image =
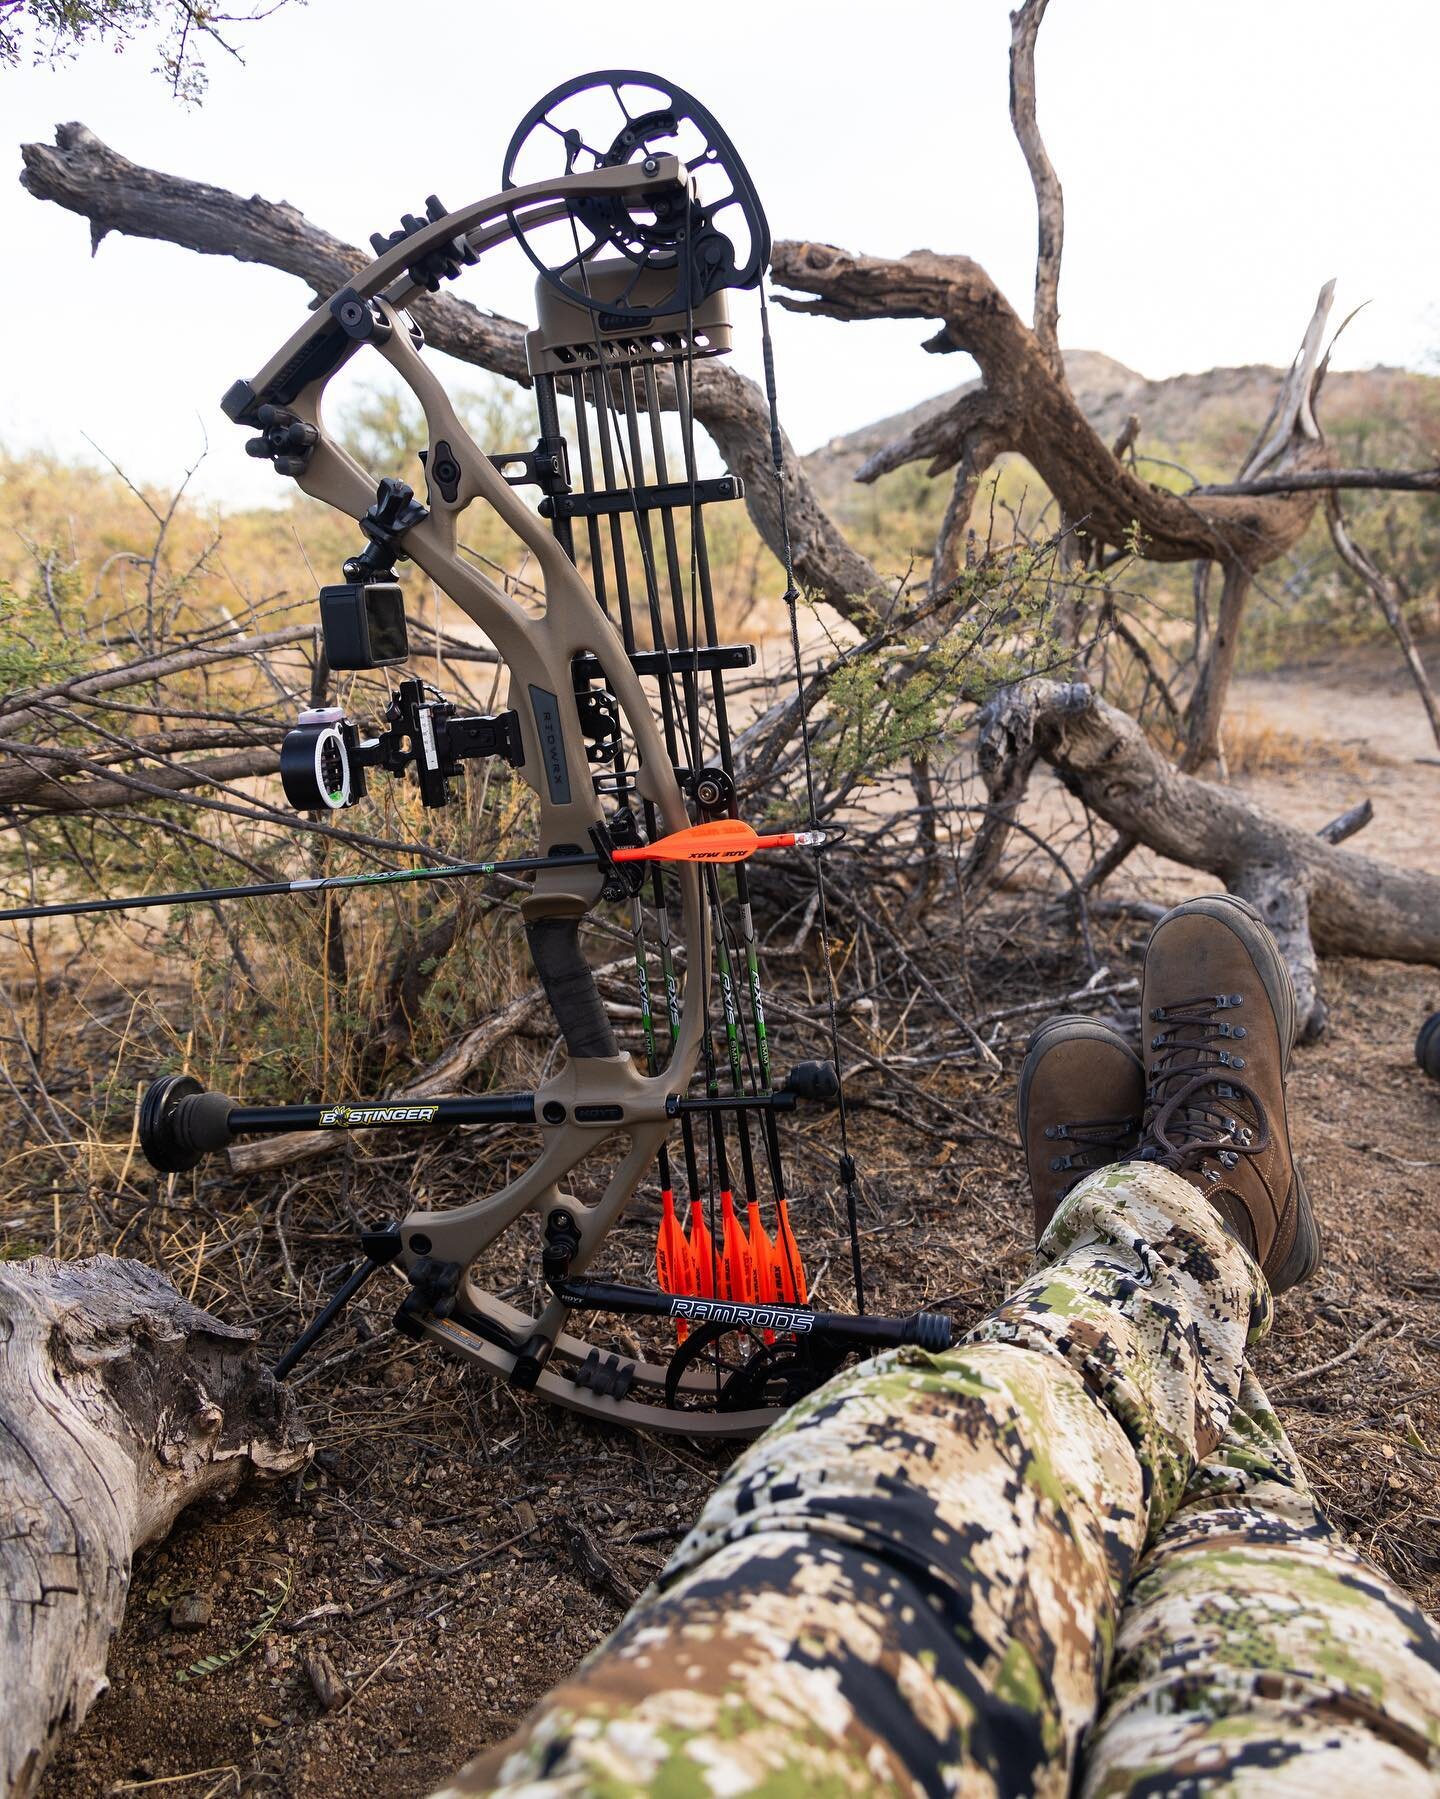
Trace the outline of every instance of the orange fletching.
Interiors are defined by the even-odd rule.
[[[742,820],[721,818],[708,821],[665,836],[648,845],[618,848],[611,853],[614,861],[654,860],[722,863],[744,861],[760,848],[790,847],[815,834],[788,832],[760,835]]]
[[[689,1245],[694,1273],[694,1285],[690,1291],[698,1297],[713,1298],[716,1292],[716,1271],[713,1239],[705,1219],[702,1204],[697,1200],[691,1201],[689,1223]]]
[[[722,1251],[719,1264],[719,1298],[754,1304],[756,1294],[754,1266],[745,1232],[735,1211],[732,1193],[726,1188],[722,1193]]]
[[[756,1302],[762,1305],[773,1305],[780,1296],[777,1278],[775,1246],[765,1229],[760,1213],[758,1201],[752,1198],[747,1205],[748,1234],[751,1258],[755,1278]],[[766,1344],[775,1342],[775,1332],[766,1329],[762,1334]]]
[[[693,1295],[695,1291],[695,1267],[694,1258],[675,1210],[673,1190],[666,1188],[662,1192],[662,1218],[657,1239],[656,1256],[657,1281],[663,1292],[673,1295]],[[682,1342],[688,1331],[687,1323],[677,1320],[677,1335]]]
[[[785,1303],[803,1305],[807,1303],[808,1291],[803,1262],[790,1224],[787,1203],[781,1199],[777,1205],[777,1228],[775,1242],[775,1264],[780,1297]]]
[[[758,1201],[752,1198],[747,1204],[747,1218],[750,1253],[755,1275],[757,1302],[766,1305],[773,1304],[780,1295],[776,1282],[775,1247],[762,1222]]]

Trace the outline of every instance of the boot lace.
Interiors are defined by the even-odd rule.
[[[1148,1112],[1138,1156],[1180,1172],[1198,1169],[1212,1159],[1226,1168],[1234,1168],[1242,1157],[1258,1156],[1270,1143],[1270,1129],[1263,1106],[1253,1088],[1236,1074],[1247,1062],[1228,1045],[1247,1036],[1245,1027],[1217,1015],[1244,1006],[1242,994],[1200,996],[1151,1010],[1151,1021],[1164,1027],[1151,1038],[1151,1079],[1147,1089]],[[1203,1168],[1206,1178],[1215,1182],[1222,1178],[1217,1168]]]
[[[1050,1168],[1053,1173],[1071,1173],[1059,1190],[1062,1198],[1088,1173],[1111,1164],[1132,1147],[1140,1127],[1140,1119],[1131,1118],[1110,1118],[1058,1123],[1046,1127],[1045,1136],[1050,1139],[1075,1145],[1075,1150],[1051,1159]]]

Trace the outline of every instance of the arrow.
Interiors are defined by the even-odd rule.
[[[305,879],[21,907],[0,911],[0,923],[48,918],[301,893],[315,893],[428,880],[460,878],[501,873],[508,874],[567,867],[593,867],[598,859],[592,854],[573,854],[378,871],[364,874]]]
[[[380,871],[362,874],[303,879],[28,906],[0,910],[0,923],[304,893],[318,893],[393,884],[595,866],[601,858],[587,852]],[[839,836],[835,828],[761,835],[740,820],[720,819],[675,832],[648,845],[615,849],[609,853],[613,861],[735,862],[747,859],[759,848],[822,847]]]
[[[746,860],[760,849],[795,847],[823,847],[835,838],[835,831],[825,829],[759,834],[748,824],[738,819],[719,818],[678,831],[645,845],[613,849],[610,855],[615,862],[650,860],[702,863],[732,863]]]

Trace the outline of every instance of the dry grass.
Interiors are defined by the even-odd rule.
[[[1370,748],[1341,743],[1329,738],[1305,736],[1242,709],[1226,715],[1223,740],[1227,768],[1232,776],[1300,773],[1317,767],[1361,778],[1377,766],[1390,766],[1391,759]]]

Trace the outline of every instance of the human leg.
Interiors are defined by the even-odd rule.
[[[1419,1610],[1338,1534],[1323,1516],[1276,1414],[1248,1367],[1220,1444],[1192,1474],[1180,1504],[1142,1558],[1125,1600],[1103,1716],[1085,1756],[1084,1791],[1094,1799],[1123,1794],[1275,1795],[1343,1791],[1348,1782],[1399,1794],[1440,1791],[1440,1640]],[[1217,895],[1176,908],[1157,928],[1147,954],[1145,979],[1147,1110],[1141,1152],[1179,1171],[1214,1203],[1236,1235],[1260,1255],[1276,1289],[1305,1278],[1318,1256],[1318,1236],[1289,1150],[1283,1091],[1289,1045],[1288,980],[1264,928],[1241,902]]]
[[[1109,1662],[1118,1601],[1149,1529],[1179,1495],[1196,1460],[1219,1439],[1235,1394],[1247,1330],[1264,1294],[1255,1266],[1193,1189],[1166,1170],[1135,1164],[1091,1175],[1050,1224],[1036,1273],[961,1347],[939,1356],[900,1350],[835,1381],[797,1407],[738,1462],[659,1581],[606,1644],[543,1702],[515,1737],[466,1768],[451,1792],[598,1793],[785,1790],[1064,1794]]]
[[[1440,1790],[1440,1639],[1424,1615],[1340,1535],[1321,1513],[1285,1432],[1249,1370],[1218,1451],[1197,1468],[1182,1503],[1139,1564],[1123,1608],[1103,1716],[1085,1756],[1083,1792],[1090,1799],[1129,1794],[1286,1795],[1355,1791],[1431,1795]]]
[[[797,1408],[735,1467],[660,1580],[606,1645],[538,1708],[516,1737],[471,1765],[454,1790],[541,1793],[788,1789],[1045,1794],[1067,1791],[1110,1659],[1118,1600],[1146,1537],[1160,1530],[1231,1423],[1247,1337],[1266,1328],[1270,1299],[1258,1262],[1298,1279],[1314,1256],[1307,1201],[1267,1109],[1283,1102],[1288,976],[1254,916],[1226,903],[1187,913],[1177,973],[1225,983],[1200,1001],[1146,980],[1163,1024],[1147,1054],[1149,1160],[1100,1169],[1053,1212],[1058,1192],[1036,1193],[1038,1221],[1050,1215],[1034,1276],[957,1350],[940,1357],[900,1351],[835,1382]],[[1096,1119],[1072,1030],[1051,1031],[1021,1083],[1027,1155],[1059,1136],[1087,1146],[1079,1164],[1104,1159],[1109,1146],[1058,1122]],[[1139,1068],[1127,1051],[1108,1065],[1136,1090],[1113,1113],[1139,1112]]]

